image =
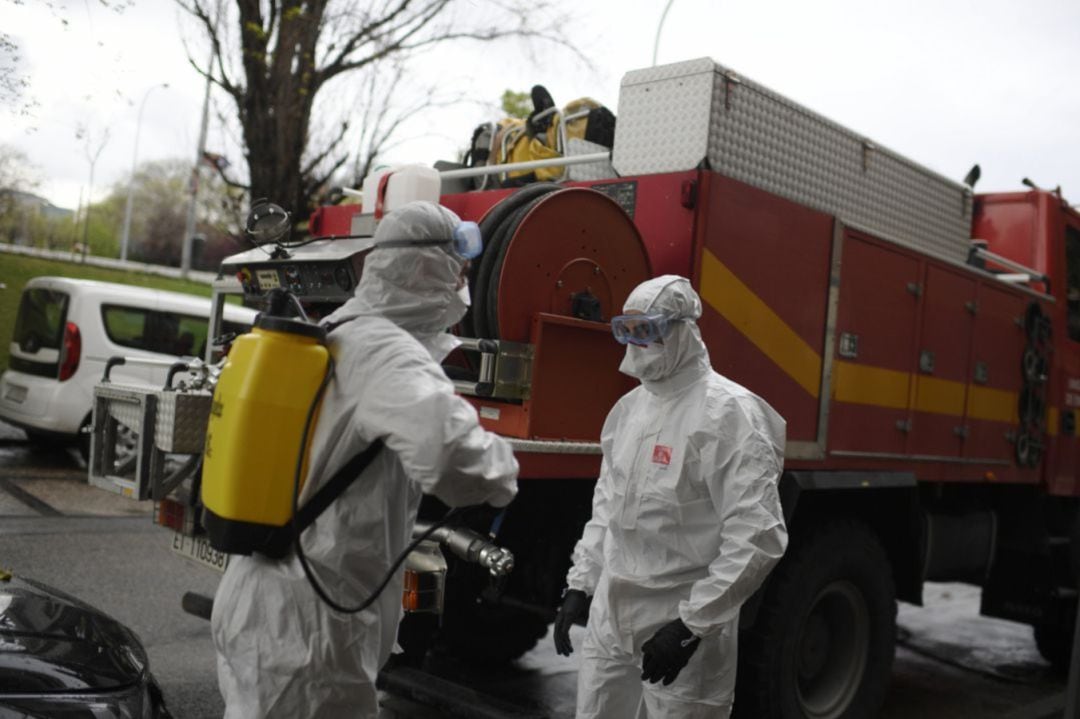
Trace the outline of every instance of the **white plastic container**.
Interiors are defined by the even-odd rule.
[[[362,212],[367,213],[375,212],[379,191],[380,182],[385,175],[389,174],[382,200],[382,212],[387,213],[411,201],[424,200],[437,203],[440,197],[441,181],[438,171],[433,168],[417,164],[379,168],[366,177],[362,186]]]

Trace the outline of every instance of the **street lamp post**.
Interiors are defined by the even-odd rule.
[[[168,83],[163,83],[151,87],[145,92],[139,106],[134,144],[131,176],[129,182],[122,232],[120,261],[126,261],[128,252],[135,176],[137,164],[138,149],[143,111],[148,97],[154,90],[168,87]]]
[[[657,62],[658,49],[660,37],[664,22],[674,0],[668,0],[665,6],[657,26],[652,59],[652,65],[655,66]]]
[[[181,248],[181,277],[187,280],[191,267],[193,238],[195,233],[197,204],[200,176],[200,169],[204,159],[207,132],[210,95],[212,80],[213,63],[217,55],[217,43],[212,43],[207,65],[205,90],[197,152],[191,175],[189,202]],[[217,0],[214,28],[220,27],[224,8],[223,0]]]

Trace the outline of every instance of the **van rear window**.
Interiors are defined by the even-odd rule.
[[[60,350],[66,318],[69,296],[64,292],[42,288],[26,288],[22,294],[12,339],[22,353],[33,356],[44,350]],[[59,366],[58,354],[52,354],[50,362],[35,361],[15,356],[10,357],[10,367],[15,370],[37,375],[55,377]]]
[[[13,341],[30,354],[42,348],[60,349],[69,296],[63,292],[40,288],[30,288],[23,291],[16,323]]]

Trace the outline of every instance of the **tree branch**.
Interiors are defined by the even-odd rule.
[[[326,171],[318,176],[310,176],[305,184],[309,196],[313,196],[321,188],[327,183],[348,160],[348,154],[342,156]]]
[[[230,80],[224,64],[221,39],[215,22],[199,0],[193,0],[189,3],[184,0],[175,0],[180,7],[198,20],[209,38],[214,54],[218,61],[218,70],[221,77],[220,81],[213,77],[212,66],[205,69],[200,68],[185,45],[189,62],[196,71],[205,78],[209,79],[234,97],[239,97],[240,89]]]
[[[304,175],[310,175],[322,161],[331,154],[335,147],[340,146],[349,128],[348,121],[342,123],[338,132],[335,138],[326,144],[326,149],[318,154],[302,167],[301,173]]]
[[[366,25],[346,39],[344,45],[333,60],[327,62],[323,67],[331,67],[345,62],[349,55],[359,47],[373,37],[376,32],[393,23],[406,11],[413,0],[400,0],[395,8],[385,13],[382,18]]]
[[[227,185],[231,187],[248,191],[251,189],[251,185],[234,181],[225,174],[224,168],[220,167],[216,164],[210,163],[210,165],[215,171],[221,180]],[[199,162],[203,162],[201,158]]]

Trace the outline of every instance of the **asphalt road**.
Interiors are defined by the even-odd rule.
[[[180,598],[186,590],[212,595],[219,576],[170,552],[171,533],[152,524],[151,507],[87,485],[81,463],[69,450],[31,447],[20,432],[0,423],[0,566],[72,593],[126,623],[142,638],[169,704],[179,719],[221,716],[223,705],[216,687],[214,656],[207,622],[181,612]],[[953,584],[927,586],[925,608],[900,605],[900,637],[891,689],[882,715],[883,719],[975,717],[1019,719],[1024,709],[1059,694],[1064,688],[1037,654],[1028,626],[978,617],[979,588]],[[482,672],[456,664],[428,666],[435,676],[399,671],[387,676],[390,692],[382,692],[383,719],[430,719],[452,716],[571,718],[578,660],[555,655],[548,638],[511,668]],[[575,628],[574,643],[580,645],[582,630]],[[1022,719],[1042,719],[1043,715],[1032,713]]]

